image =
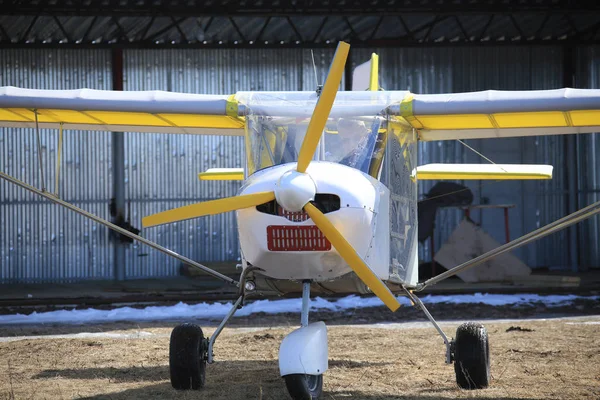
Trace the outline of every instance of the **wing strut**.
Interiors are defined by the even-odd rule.
[[[420,291],[427,287],[435,284],[462,271],[479,265],[494,257],[517,248],[582,221],[595,215],[600,213],[600,200],[588,206],[540,228],[492,250],[438,275],[421,283],[417,284],[416,290]]]
[[[46,192],[46,188],[45,179],[43,166],[42,151],[41,142],[39,128],[38,119],[38,115],[37,110],[34,110],[35,118],[36,140],[37,144],[38,156],[39,166],[41,177],[42,192]]]
[[[12,183],[49,200],[53,202],[107,227],[121,234],[129,237],[179,260],[200,270],[213,277],[224,281],[235,286],[239,286],[239,282],[197,262],[192,260],[143,237],[139,236],[108,221],[77,207],[49,193],[38,189],[5,173],[0,171],[0,178]]]

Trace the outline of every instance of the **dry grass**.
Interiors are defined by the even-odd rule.
[[[491,340],[492,386],[486,390],[466,391],[456,388],[453,366],[444,365],[444,346],[433,328],[385,329],[362,326],[334,326],[329,328],[330,370],[325,374],[324,399],[451,399],[456,398],[557,399],[600,398],[600,325],[555,321],[518,322],[519,326],[534,330],[530,332],[506,331],[514,323],[494,323],[487,325]],[[225,330],[215,345],[216,363],[208,367],[206,388],[198,392],[177,392],[171,388],[168,379],[168,344],[170,328],[141,328],[153,335],[130,339],[111,339],[107,338],[29,339],[0,343],[0,399],[216,399],[288,399],[283,381],[278,375],[277,359],[279,343],[292,328],[233,328]],[[452,336],[457,324],[444,326]],[[131,329],[119,332],[134,333],[140,330],[132,324]]]

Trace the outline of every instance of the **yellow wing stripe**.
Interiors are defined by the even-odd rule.
[[[168,113],[158,114],[126,112],[100,111],[79,111],[56,109],[37,109],[39,123],[52,123],[98,125],[109,125],[155,127],[207,128],[224,129],[244,129],[245,118],[237,117],[237,103],[235,103],[235,114],[222,116]],[[0,109],[0,121],[21,122],[28,122],[35,123],[35,115],[33,110],[22,108],[11,108],[9,109]]]
[[[572,122],[573,126],[595,126],[600,125],[600,110],[587,110],[585,111],[572,111],[567,113],[570,118]]]
[[[401,114],[414,128],[426,130],[448,130],[471,129],[488,129],[550,127],[567,127],[596,126],[600,125],[600,110],[575,110],[566,112],[558,111],[483,114],[459,114],[437,115],[413,115],[412,100],[408,97],[401,102]]]

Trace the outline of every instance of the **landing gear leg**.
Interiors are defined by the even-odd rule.
[[[487,331],[483,325],[471,322],[461,324],[457,329],[456,335],[456,339],[450,341],[446,335],[419,298],[410,291],[403,287],[403,289],[414,305],[420,307],[430,321],[434,326],[443,339],[446,346],[446,364],[454,362],[456,379],[458,385],[464,389],[478,389],[485,388],[489,385],[490,375],[490,363],[488,337]]]
[[[321,321],[309,325],[308,320],[310,304],[310,281],[303,281],[303,288],[301,322],[301,327],[288,335],[283,341],[280,348],[279,356],[280,372],[285,381],[290,396],[295,400],[312,400],[319,399],[322,393],[323,375],[328,366],[327,334],[325,324]]]

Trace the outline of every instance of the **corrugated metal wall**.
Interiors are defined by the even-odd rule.
[[[14,185],[0,181],[0,283],[20,282],[69,281],[84,279],[109,279],[112,275],[112,248],[109,243],[107,230],[78,215],[57,207]],[[28,88],[57,89],[75,89],[81,87],[100,89],[111,89],[110,53],[105,51],[66,51],[50,50],[28,51],[2,50],[0,54],[0,86],[12,85]],[[100,132],[65,131],[59,193],[61,197],[94,214],[108,219],[108,201],[111,195],[110,150],[110,136]],[[34,129],[14,129],[0,128],[0,165],[3,171],[36,186],[41,188],[36,137]],[[41,137],[46,187],[51,191],[55,190],[55,170],[58,136],[57,131],[41,129]]]
[[[18,188],[0,181],[1,196],[0,215],[0,282],[65,281],[83,279],[106,279],[112,277],[112,251],[106,229],[57,207],[48,205]],[[310,50],[129,50],[124,53],[124,90],[164,90],[201,93],[231,94],[238,90],[312,90],[324,80],[334,50],[315,50],[316,78]],[[358,64],[368,59],[373,50],[380,54],[381,82],[384,89],[408,89],[416,93],[454,92],[491,89],[548,89],[562,87],[562,49],[552,47],[534,48],[520,47],[452,48],[353,50],[351,59]],[[139,227],[142,216],[166,209],[203,200],[234,195],[238,187],[236,183],[199,183],[197,173],[211,167],[242,167],[243,147],[241,138],[230,138],[130,133],[126,135],[126,199],[131,202],[132,224]],[[555,177],[551,182],[470,183],[477,202],[488,199],[490,203],[513,203],[517,206],[510,211],[511,238],[523,234],[566,214],[566,177],[562,172],[565,161],[562,137],[472,141],[467,143],[496,162],[515,163],[547,163],[555,165]],[[110,51],[5,50],[0,53],[0,85],[57,89],[84,87],[110,89]],[[60,196],[106,219],[111,195],[111,160],[110,135],[102,132],[82,132],[66,131]],[[232,213],[147,229],[143,235],[198,261],[236,260],[239,256],[234,217]],[[39,187],[37,152],[34,130],[0,129],[1,166],[4,171]],[[178,275],[178,263],[153,250],[134,244],[127,249],[127,278],[169,276]],[[598,157],[600,146],[597,134],[579,138],[580,169],[589,173],[579,174],[580,205],[588,204],[599,196]],[[568,266],[565,233],[558,233],[522,249],[517,253],[531,266]],[[419,164],[434,162],[480,162],[479,157],[458,142],[420,143]],[[597,47],[578,50],[579,87],[597,87],[600,76]],[[598,221],[579,227],[580,240],[594,245],[581,247],[581,266],[599,267]],[[57,132],[42,130],[47,185],[53,190]],[[463,216],[457,210],[444,210],[438,215],[436,243],[443,243]],[[500,242],[504,237],[501,212],[487,211],[473,215]],[[423,194],[433,185],[424,181],[419,188]],[[421,258],[428,259],[429,251],[426,245]]]
[[[577,139],[578,155],[579,205],[584,206],[600,200],[600,132],[592,135],[580,135]],[[600,217],[595,217],[580,224],[579,230],[580,256],[580,265],[586,268],[600,268]],[[579,59],[576,86],[582,88],[600,88],[600,47],[586,47],[579,49],[578,54]]]

